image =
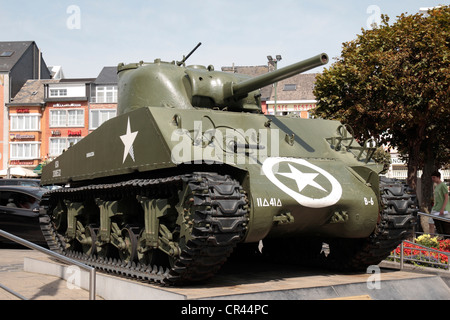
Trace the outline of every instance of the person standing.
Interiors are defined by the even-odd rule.
[[[431,175],[432,180],[435,185],[434,192],[434,204],[431,210],[431,214],[438,216],[438,215],[442,216],[450,211],[450,205],[448,188],[446,184],[441,180],[441,175],[439,171],[434,171]],[[433,218],[429,218],[430,234],[434,235],[435,231],[435,226]]]

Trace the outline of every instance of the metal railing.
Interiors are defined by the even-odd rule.
[[[433,215],[428,213],[422,212],[418,212],[418,216],[422,216],[445,222],[450,224],[450,214],[446,214],[442,216],[440,215]],[[445,238],[449,238],[450,236],[449,234],[445,234],[441,233],[442,234],[435,233],[434,236],[442,237]],[[414,232],[417,234],[426,234],[428,233],[422,232]]]
[[[442,269],[447,269],[447,271],[450,271],[450,252],[439,251],[439,250],[421,245],[407,240],[405,240],[399,245],[401,253],[397,254],[395,249],[389,257],[393,259],[394,262],[400,262],[400,269],[404,269],[404,262],[409,261],[416,265],[425,266],[438,267]],[[440,262],[439,259],[440,255],[447,256],[447,262],[445,263]],[[412,255],[405,255],[405,249],[411,250]],[[406,244],[410,244],[414,246],[412,247],[404,246]],[[437,254],[437,258],[433,257],[433,254]]]
[[[442,215],[444,216],[438,215],[434,215],[422,212],[418,212],[418,215],[426,216],[427,217],[438,220],[450,223],[450,214]]]
[[[412,241],[405,240],[399,245],[401,253],[397,254],[395,249],[388,258],[393,259],[394,262],[400,262],[400,269],[404,269],[404,262],[407,261],[417,265],[424,266],[436,267],[444,269],[450,270],[450,252],[446,252],[442,251],[432,248],[421,245]],[[450,223],[450,215],[438,216],[422,212],[418,212],[418,215],[424,216],[449,223]],[[439,258],[439,255],[447,256],[447,263],[442,263],[431,254],[435,254]],[[405,257],[405,248],[412,251],[412,253],[417,253]],[[415,234],[425,234],[422,232],[415,232]],[[439,236],[446,237],[449,235],[443,235],[441,233]],[[404,246],[408,244],[414,245],[412,246]],[[432,261],[436,259],[436,261]]]
[[[69,264],[74,265],[89,272],[89,300],[95,300],[96,292],[96,271],[94,267],[91,267],[82,263],[47,249],[30,242],[21,238],[6,232],[0,229],[0,235],[10,240],[20,244],[34,250],[36,250],[45,254],[61,261]],[[19,294],[11,290],[0,284],[0,287],[9,292],[15,295],[21,299],[27,299]]]

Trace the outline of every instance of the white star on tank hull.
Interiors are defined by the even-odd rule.
[[[134,151],[133,144],[135,140],[138,133],[138,131],[134,132],[131,132],[130,121],[128,117],[127,130],[125,135],[121,135],[120,137],[124,145],[123,164],[129,154],[134,162],[135,162]]]

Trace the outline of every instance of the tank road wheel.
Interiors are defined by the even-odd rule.
[[[52,220],[55,228],[58,233],[62,235],[66,233],[67,227],[67,208],[63,201],[58,201],[57,205],[55,207],[52,212],[52,216],[53,218]]]
[[[135,233],[136,229],[138,230],[138,228],[134,228],[129,226],[126,226],[126,227],[122,229],[122,242],[118,249],[120,259],[126,262],[130,262],[134,261],[137,257],[137,246],[138,242],[137,237]]]
[[[146,230],[142,229],[138,237],[138,241],[136,253],[138,263],[142,265],[146,265],[150,266],[163,264],[164,260],[164,255],[165,255],[162,251],[155,247],[147,246],[144,239],[145,237],[145,231]]]
[[[91,224],[92,225],[87,225],[85,228],[84,237],[83,241],[81,243],[82,248],[82,252],[87,255],[90,256],[94,255],[96,252],[96,247],[97,235],[96,235],[98,228],[96,228]]]
[[[194,201],[194,197],[189,187],[184,189],[184,193],[180,202],[176,207],[177,211],[176,227],[171,236],[175,244],[172,249],[171,253],[169,255],[169,264],[171,268],[175,267],[176,263],[180,258],[181,253],[187,250],[187,244],[194,239],[192,234],[195,221],[194,218],[195,210],[200,208],[193,207]],[[197,220],[197,225],[199,222]]]

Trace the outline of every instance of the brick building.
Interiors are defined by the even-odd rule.
[[[90,84],[90,92],[91,94],[90,99],[89,122],[89,129],[90,131],[94,130],[104,122],[117,115],[118,88],[118,84],[117,67],[104,67],[96,79]]]
[[[89,110],[90,84],[96,79],[61,79],[60,81],[44,84],[44,95],[45,107],[42,118],[42,138],[41,155],[49,158],[53,158],[59,155],[72,144],[76,143],[89,133],[88,122],[89,124]]]
[[[105,67],[97,78],[80,79],[28,80],[16,95],[13,102],[7,104],[10,121],[7,126],[9,130],[9,141],[10,149],[8,155],[10,167],[19,166],[31,169],[35,168],[42,162],[56,157],[72,144],[75,144],[107,120],[116,115],[117,103],[117,76],[114,67]]]
[[[269,114],[274,114],[275,105],[276,105],[277,115],[284,115],[295,114],[303,118],[310,118],[310,111],[316,107],[316,99],[313,93],[314,85],[317,74],[315,73],[299,74],[284,80],[278,82],[277,87],[277,98],[275,101],[275,87],[271,92],[270,98],[266,101],[267,108],[266,112]]]
[[[39,49],[34,41],[28,41],[24,42],[16,41],[13,42],[0,42],[0,133],[0,169],[6,169],[9,164],[9,155],[10,151],[9,138],[9,117],[7,104],[13,102],[13,99],[28,79],[51,79],[50,73]],[[22,140],[24,142],[31,139],[28,135],[20,135],[16,130],[14,141]],[[22,117],[17,116],[12,120],[26,119],[28,120],[35,119],[33,114],[32,116]],[[34,106],[29,106],[29,108],[23,108],[29,110],[29,114],[35,113],[38,107]],[[19,150],[17,146],[21,144],[16,144],[15,148],[15,152]],[[23,111],[21,115],[27,115]]]
[[[9,153],[7,153],[9,160],[9,165],[13,167],[18,166],[32,168],[36,167],[40,163],[41,147],[43,136],[42,124],[45,107],[44,96],[44,85],[50,83],[58,82],[60,80],[28,80],[15,97],[13,102],[6,104],[9,116],[9,122],[6,127],[9,128]]]

